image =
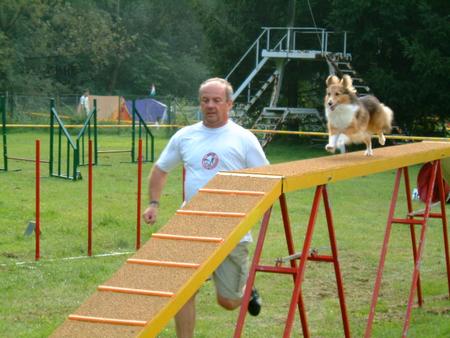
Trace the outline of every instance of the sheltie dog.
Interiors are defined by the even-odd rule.
[[[346,75],[341,79],[334,75],[330,75],[326,80],[326,94],[324,99],[324,103],[327,121],[329,140],[325,148],[329,152],[334,153],[336,148],[340,148],[342,153],[345,149],[344,144],[359,143],[363,143],[367,146],[364,155],[369,156],[373,155],[371,136],[376,133],[380,144],[384,146],[386,139],[383,133],[389,133],[392,127],[393,113],[391,109],[383,104],[375,97],[371,95],[358,97],[350,76]]]

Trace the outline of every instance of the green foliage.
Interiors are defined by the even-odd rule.
[[[448,90],[448,73],[450,69],[450,24],[448,15],[450,8],[448,1],[403,0],[397,1],[378,1],[334,0],[331,14],[328,18],[328,22],[333,28],[351,31],[349,43],[355,66],[379,97],[394,110],[396,122],[408,132],[420,135],[445,135],[444,122],[450,116],[447,108],[450,97]]]
[[[131,93],[145,95],[152,82],[157,86],[158,94],[169,94],[183,96],[191,96],[195,94],[195,88],[207,75],[207,70],[201,58],[203,43],[200,26],[193,21],[193,13],[187,0],[174,2],[159,1],[65,1],[61,0],[49,1],[31,1],[0,2],[0,73],[5,80],[0,85],[0,90],[32,94],[52,94],[56,92],[77,93],[87,88],[98,94],[117,93]]]
[[[450,66],[450,26],[449,21],[450,3],[446,0],[359,1],[355,0],[287,0],[283,1],[261,0],[179,0],[175,1],[157,0],[97,0],[18,0],[0,1],[0,91],[24,94],[78,94],[88,87],[95,94],[147,95],[150,84],[155,83],[158,95],[195,97],[199,82],[210,76],[225,76],[259,35],[262,27],[283,27],[288,26],[326,28],[333,31],[348,31],[348,50],[353,56],[352,64],[382,101],[393,108],[396,122],[406,133],[424,135],[445,134],[445,123],[448,122],[450,93],[447,89]],[[281,103],[294,106],[306,103],[314,105],[321,101],[322,91],[317,91],[315,99],[302,97],[302,93],[322,87],[327,71],[318,67],[290,62],[284,78],[285,89],[280,98]],[[249,74],[244,68],[237,78],[243,78]],[[248,71],[252,67],[249,60]]]

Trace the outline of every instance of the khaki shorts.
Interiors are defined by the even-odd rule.
[[[213,274],[213,280],[214,280],[217,292],[222,297],[230,299],[238,299],[242,298],[244,289],[248,275],[248,242],[238,243],[236,248],[232,251],[216,270]]]

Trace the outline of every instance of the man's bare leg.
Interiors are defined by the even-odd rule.
[[[195,319],[196,315],[195,310],[195,294],[180,310],[175,317],[176,332],[178,338],[194,338]]]
[[[242,299],[231,299],[223,297],[217,293],[217,301],[220,306],[227,310],[233,310],[240,306],[242,302]]]

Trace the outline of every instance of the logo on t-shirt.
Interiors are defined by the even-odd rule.
[[[202,158],[202,164],[203,168],[210,170],[215,168],[218,164],[219,162],[219,158],[217,154],[213,152],[211,152],[207,154]]]

